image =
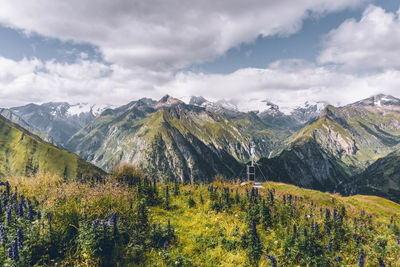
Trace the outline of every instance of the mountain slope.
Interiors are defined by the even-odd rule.
[[[32,133],[39,136],[39,137],[45,141],[53,144],[56,145],[56,143],[54,140],[48,133],[40,131],[28,123],[19,116],[11,111],[10,109],[0,108],[0,115],[4,117],[14,123],[22,127]]]
[[[268,160],[264,159],[260,160],[261,167],[269,180],[282,181],[309,188],[334,192],[345,192],[353,187],[353,180],[369,166],[378,159],[394,151],[400,147],[400,100],[389,96],[379,95],[344,107],[336,108],[332,106],[328,106],[320,113],[318,118],[301,129],[289,138],[287,147],[276,157]],[[396,177],[387,177],[386,181],[382,181],[381,187],[377,185],[374,189],[380,195],[385,197],[397,193],[398,183],[395,181]],[[364,188],[356,192],[367,193],[373,192]],[[359,181],[368,188],[368,182]],[[377,170],[375,165],[367,171]],[[389,193],[389,186],[393,188]],[[366,171],[362,175],[367,175]],[[390,166],[389,162],[386,167]]]
[[[353,194],[375,195],[387,198],[400,204],[400,150],[398,150],[385,157],[378,160],[367,168],[364,172],[356,176],[355,181],[348,189],[348,193]]]
[[[390,101],[385,102],[384,99],[395,99],[394,97],[380,95],[340,108],[329,106],[323,110],[317,120],[303,128],[290,138],[289,143],[305,136],[310,137],[316,141],[324,151],[336,158],[349,175],[354,175],[361,172],[378,159],[394,151],[400,147],[400,99],[398,102]]]
[[[47,133],[58,144],[64,145],[70,137],[90,122],[100,113],[105,109],[105,107],[86,104],[81,104],[55,103],[51,102],[40,105],[30,104],[24,106],[11,108],[10,111],[18,116],[33,128],[41,132]]]
[[[238,175],[242,166],[240,162],[246,162],[249,158],[249,143],[253,142],[259,145],[258,157],[269,155],[276,145],[278,138],[275,132],[268,129],[254,113],[239,113],[229,118],[207,110],[203,107],[187,105],[180,101],[169,96],[165,96],[159,101],[143,99],[113,110],[107,110],[71,138],[66,146],[91,162],[107,170],[111,170],[114,165],[122,161],[133,162],[157,177],[164,178],[176,176],[186,180],[193,179],[209,179],[219,173],[231,176]]]
[[[327,154],[312,138],[305,138],[293,143],[278,156],[270,159],[261,159],[259,162],[262,173],[258,173],[259,180],[262,177],[268,180],[283,182],[292,184],[306,188],[316,189],[317,190],[334,192],[341,191],[344,184],[348,183],[349,177],[344,170],[331,155]]]
[[[75,154],[61,150],[50,144],[42,140],[37,136],[30,133],[21,127],[11,122],[2,116],[0,116],[0,177],[23,175],[27,176],[38,173],[49,173],[58,175],[69,178],[74,178],[81,174],[104,174],[104,172],[91,164],[84,161]]]

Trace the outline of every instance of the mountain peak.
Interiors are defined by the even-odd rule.
[[[380,94],[378,94],[365,99],[354,103],[349,105],[350,106],[362,106],[379,107],[396,106],[400,106],[400,99],[397,98],[390,95]]]
[[[163,96],[155,105],[154,107],[156,108],[167,107],[184,103],[184,102],[176,98],[174,98],[167,94],[168,95]]]
[[[193,105],[200,106],[204,104],[205,103],[210,102],[203,97],[201,96],[191,96],[190,98],[189,105]]]

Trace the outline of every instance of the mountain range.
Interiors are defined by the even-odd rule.
[[[244,178],[244,166],[250,159],[250,143],[255,145],[260,179],[286,182],[309,188],[346,194],[369,193],[399,201],[399,173],[395,166],[398,166],[400,145],[400,100],[392,96],[378,95],[341,107],[335,107],[322,102],[316,103],[307,103],[288,114],[281,112],[278,106],[266,101],[263,111],[242,112],[230,101],[211,102],[200,96],[192,97],[187,103],[167,95],[157,101],[147,98],[131,102],[121,107],[84,105],[71,105],[67,103],[48,103],[40,105],[31,104],[24,106],[0,110],[0,114],[46,140],[77,154],[85,160],[109,172],[118,163],[124,161],[134,163],[144,169],[148,174],[160,179],[178,178],[182,180],[210,180],[217,174]]]

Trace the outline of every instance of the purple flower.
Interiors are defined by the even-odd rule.
[[[328,221],[331,217],[331,210],[327,208],[326,210],[325,208],[325,217]]]
[[[17,244],[19,248],[22,248],[24,240],[23,234],[21,230],[19,228],[17,231]]]
[[[314,224],[314,232],[317,233],[318,233],[319,227],[318,223],[316,221]]]
[[[378,258],[379,266],[381,267],[385,267],[384,261],[380,258]]]
[[[359,255],[359,267],[364,267],[364,264],[365,256],[363,252],[362,251]]]
[[[343,259],[339,256],[335,258],[334,261],[335,262],[341,262],[342,260]]]
[[[0,235],[2,243],[4,246],[7,242],[7,233],[5,229],[4,228],[3,224],[1,224],[0,227]]]
[[[330,229],[328,225],[325,225],[325,231],[327,235],[330,235]]]
[[[332,245],[333,241],[331,237],[328,243],[328,246],[327,247],[329,252],[333,251],[332,250]]]
[[[7,226],[10,226],[11,224],[12,216],[11,211],[11,207],[9,207],[7,211],[6,217],[7,221]]]
[[[166,240],[163,245],[163,248],[166,250],[169,244],[168,240]]]
[[[271,260],[271,264],[272,262],[273,267],[276,267],[277,266],[277,262],[275,257],[272,255],[266,255],[266,258]]]
[[[11,244],[11,248],[9,248],[8,253],[9,258],[14,261],[18,261],[19,259],[19,254],[18,247],[16,243],[17,242],[15,242]]]

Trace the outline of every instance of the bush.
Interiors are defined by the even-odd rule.
[[[119,182],[124,182],[125,179],[129,183],[134,183],[135,179],[143,179],[144,177],[143,171],[135,165],[130,163],[124,162],[122,162],[114,167],[112,177],[118,181]]]

